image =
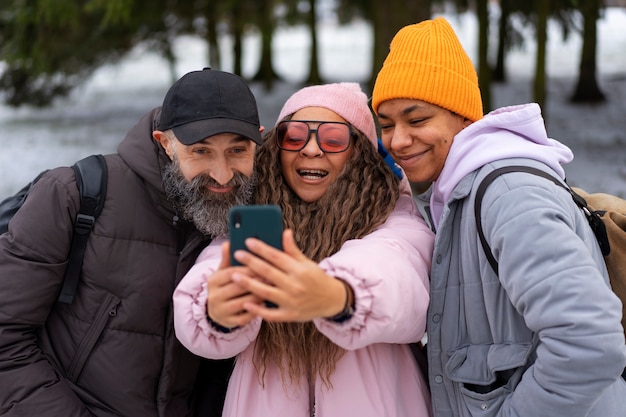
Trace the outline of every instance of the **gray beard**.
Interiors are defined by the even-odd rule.
[[[187,181],[181,172],[177,158],[165,167],[163,175],[163,186],[168,200],[172,202],[179,215],[183,218],[193,223],[199,231],[214,238],[228,236],[228,213],[231,207],[238,205],[249,205],[258,180],[255,171],[249,178],[239,172],[235,172],[233,177],[226,186],[235,186],[234,190],[228,193],[215,193],[206,189],[207,186],[221,186],[214,179],[207,175],[201,174],[195,177],[191,182]]]

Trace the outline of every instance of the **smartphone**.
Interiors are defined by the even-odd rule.
[[[244,243],[248,237],[253,237],[259,239],[276,248],[282,250],[282,241],[283,223],[282,212],[279,206],[275,205],[249,205],[247,206],[235,206],[230,209],[229,214],[230,250],[230,257],[231,265],[240,265],[234,258],[233,253],[240,249],[247,250]]]

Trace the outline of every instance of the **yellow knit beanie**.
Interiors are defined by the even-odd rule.
[[[482,101],[476,71],[450,24],[442,17],[403,27],[395,36],[390,45],[390,51],[378,75],[374,86],[372,98],[372,108],[377,114],[379,105],[384,101],[397,98],[416,99],[440,106],[474,121],[483,117]]]

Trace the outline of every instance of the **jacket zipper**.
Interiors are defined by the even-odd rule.
[[[67,378],[72,381],[76,382],[84,366],[89,355],[92,351],[105,327],[109,319],[117,315],[117,309],[120,303],[120,299],[112,295],[108,295],[101,307],[98,311],[93,322],[88,331],[80,342],[73,360],[67,370]]]

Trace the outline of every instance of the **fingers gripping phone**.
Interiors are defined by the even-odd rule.
[[[230,250],[230,261],[233,266],[241,264],[234,257],[234,252],[241,249],[247,250],[244,242],[249,237],[254,237],[278,249],[282,250],[282,235],[283,227],[282,212],[279,206],[273,205],[251,205],[247,206],[235,206],[230,209],[229,214]],[[275,308],[278,306],[270,301],[265,301],[265,305],[270,308]]]
[[[276,248],[282,250],[282,235],[283,227],[282,212],[279,206],[275,205],[250,205],[248,206],[235,206],[230,209],[229,214],[230,254],[230,259],[231,265],[240,265],[234,258],[234,252],[240,249],[247,250],[244,242],[249,237],[253,237],[259,239]]]

